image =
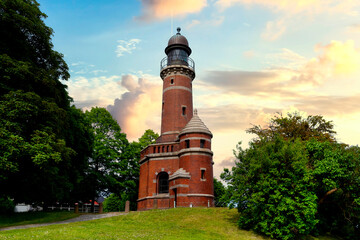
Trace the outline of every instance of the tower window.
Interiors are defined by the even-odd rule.
[[[158,153],[160,153],[160,147],[158,147]]]
[[[171,78],[170,83],[172,86],[174,84],[174,80],[175,79]]]
[[[173,144],[171,147],[171,152],[173,152]]]
[[[158,178],[158,192],[159,194],[164,193],[169,193],[169,180],[168,182],[169,177],[168,173],[164,172],[160,172],[162,173],[159,173]]]
[[[156,147],[153,147],[153,152],[156,153]]]
[[[200,142],[200,148],[204,148],[205,144],[205,140],[203,139],[201,139]]]
[[[167,147],[166,150],[167,148],[166,152],[169,152],[169,146],[167,146]]]
[[[186,115],[186,107],[184,105],[182,108],[182,115]]]
[[[166,147],[162,146],[162,152],[165,152],[164,149]]]
[[[205,169],[201,169],[201,179],[204,180],[205,178]]]
[[[184,147],[189,148],[190,148],[190,140],[185,140],[185,144],[186,146]]]

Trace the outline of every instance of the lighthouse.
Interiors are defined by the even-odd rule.
[[[139,193],[137,202],[138,210],[159,209],[178,207],[214,207],[213,170],[213,164],[211,146],[212,133],[198,116],[197,110],[193,110],[192,82],[195,78],[195,63],[190,57],[192,51],[186,38],[180,33],[181,29],[177,27],[177,33],[169,39],[165,52],[166,56],[160,62],[160,76],[163,82],[162,101],[161,134],[154,144],[149,145],[141,151],[140,164]]]

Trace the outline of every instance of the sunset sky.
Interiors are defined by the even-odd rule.
[[[240,140],[244,149],[253,136],[244,131],[253,124],[265,125],[276,112],[298,111],[304,115],[323,115],[326,120],[332,120],[340,142],[356,145],[360,143],[360,49],[360,1],[356,0],[166,0],[117,1],[113,0],[92,1],[65,0],[38,0],[41,10],[47,14],[46,24],[54,29],[53,43],[56,50],[63,53],[70,69],[71,77],[66,84],[76,106],[85,110],[95,106],[105,107],[110,111],[130,140],[136,140],[149,128],[160,133],[162,81],[159,75],[161,58],[165,57],[164,50],[170,37],[175,33],[178,26],[182,28],[181,33],[186,37],[193,52],[190,57],[195,61],[196,78],[193,83],[194,105],[200,117],[214,135],[213,144],[215,177],[218,177],[224,167],[231,167],[234,161],[232,150]]]

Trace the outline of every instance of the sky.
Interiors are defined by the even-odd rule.
[[[54,30],[53,41],[55,50],[63,54],[69,66],[71,77],[66,83],[76,106],[85,110],[95,106],[108,108],[130,141],[137,140],[148,128],[160,133],[161,113],[162,81],[159,75],[161,59],[165,57],[164,50],[170,37],[176,33],[176,28],[181,27],[181,34],[187,38],[192,52],[191,57],[195,62],[196,77],[193,82],[194,108],[198,108],[198,115],[213,133],[212,148],[214,155],[214,174],[217,179],[224,168],[231,168],[234,164],[233,150],[241,140],[243,149],[254,136],[245,132],[253,125],[265,126],[276,113],[298,112],[305,117],[309,115],[322,115],[326,120],[333,121],[338,141],[352,145],[360,144],[360,26],[360,1],[355,0],[134,0],[38,0],[41,10],[48,16],[44,22]]]

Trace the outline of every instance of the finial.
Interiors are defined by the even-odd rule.
[[[197,109],[194,109],[194,115],[197,115]]]
[[[182,35],[180,33],[181,29],[179,26],[177,29],[177,35]]]

